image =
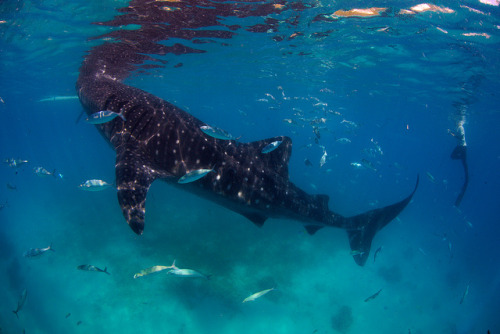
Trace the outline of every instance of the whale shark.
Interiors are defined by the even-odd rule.
[[[248,143],[211,137],[200,129],[207,124],[171,103],[138,88],[128,85],[123,82],[131,68],[130,63],[140,63],[137,54],[146,51],[137,49],[138,43],[133,43],[134,55],[124,61],[119,58],[131,53],[126,43],[106,43],[91,50],[83,62],[76,85],[78,95],[85,112],[89,115],[104,110],[122,114],[125,118],[94,125],[116,151],[115,171],[118,201],[126,221],[133,231],[139,235],[144,233],[147,193],[152,183],[158,179],[212,201],[247,218],[257,226],[262,226],[268,218],[287,218],[302,222],[311,236],[324,227],[334,227],[346,230],[354,260],[358,265],[363,266],[368,258],[372,241],[377,232],[398,216],[411,200],[418,186],[418,179],[412,192],[399,202],[350,217],[331,211],[328,206],[329,196],[308,194],[289,180],[289,161],[292,151],[292,139],[286,136],[278,136]],[[203,169],[212,170],[195,182],[181,184],[177,181],[187,173]],[[280,145],[270,152],[262,153],[264,147],[279,141]],[[139,31],[127,32],[129,41]],[[193,51],[178,46],[176,50]],[[146,38],[144,33],[136,38]]]

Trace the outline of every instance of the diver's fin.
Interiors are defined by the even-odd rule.
[[[305,228],[309,235],[313,235],[320,229],[324,227],[325,226],[319,225],[305,225]]]
[[[468,175],[467,152],[467,147],[464,145],[457,145],[453,151],[451,155],[451,159],[456,160],[461,160],[464,168],[464,183],[458,196],[456,200],[454,205],[457,207],[459,206],[463,198],[468,185],[469,175]]]
[[[466,146],[462,145],[457,145],[453,151],[451,155],[451,159],[456,160],[462,160],[466,159]]]
[[[127,222],[134,232],[140,235],[143,233],[145,216],[145,204],[147,193],[151,184],[156,178],[163,177],[159,172],[148,166],[147,160],[140,151],[131,147],[118,146],[117,150],[117,154],[115,170],[118,200],[125,218]]]
[[[381,208],[369,211],[359,215],[345,219],[350,220],[349,225],[354,228],[347,230],[352,255],[356,263],[361,266],[364,265],[369,255],[372,241],[376,233],[384,227],[391,221],[398,216],[401,211],[408,205],[418,187],[419,181],[419,176],[417,176],[417,181],[413,192],[405,199],[397,203]]]
[[[251,221],[256,225],[259,227],[262,227],[267,219],[268,219],[268,217],[262,214],[256,213],[241,213],[241,215],[242,215]]]

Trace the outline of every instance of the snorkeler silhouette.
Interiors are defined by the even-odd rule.
[[[464,168],[464,172],[465,176],[464,183],[460,192],[454,204],[457,208],[459,206],[462,200],[468,185],[469,176],[468,175],[467,152],[467,147],[465,137],[465,132],[464,128],[465,120],[465,116],[463,116],[457,124],[456,132],[450,132],[458,141],[458,143],[451,155],[451,159],[456,160],[461,160]]]

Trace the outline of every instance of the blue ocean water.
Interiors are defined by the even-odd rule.
[[[247,142],[285,134],[293,139],[293,153],[289,163],[290,179],[307,192],[330,195],[330,210],[349,216],[393,203],[410,194],[419,173],[421,183],[410,205],[374,238],[371,256],[362,268],[353,261],[345,231],[327,228],[310,237],[298,221],[271,218],[259,229],[245,218],[201,198],[156,180],[148,194],[145,233],[138,237],[127,227],[113,190],[83,192],[77,185],[94,178],[114,182],[115,153],[94,127],[76,118],[83,110],[74,90],[81,63],[91,48],[113,40],[112,31],[137,30],[141,26],[94,24],[108,21],[125,14],[117,9],[129,6],[128,1],[7,1],[0,3],[0,84],[1,160],[18,159],[29,161],[18,168],[2,162],[0,169],[0,299],[0,333],[290,333],[475,333],[500,332],[499,199],[499,60],[500,14],[497,0],[423,4],[407,1],[315,1],[300,3],[272,3],[280,12],[263,15],[219,17],[221,24],[238,26],[229,39],[211,38],[201,44],[172,37],[163,44],[183,43],[207,52],[153,57],[168,62],[161,68],[140,68],[124,81],[163,98],[209,124],[222,128]],[[161,273],[133,279],[135,273],[156,265],[170,266],[175,259],[178,266],[212,275],[210,280],[174,277]],[[462,121],[466,136],[469,185],[458,208],[454,204],[465,179],[462,163],[449,157],[457,144],[457,126]],[[367,9],[375,7],[385,8],[381,15],[365,16],[343,14],[337,10]],[[22,256],[28,249],[51,246],[55,249],[33,259]],[[75,269],[84,263],[107,269],[111,275]],[[63,177],[38,177],[32,170],[40,166]],[[276,288],[253,302],[241,303],[251,293]],[[13,313],[25,288],[28,296],[17,317]],[[246,28],[271,22],[273,26],[256,32]],[[161,1],[176,16],[176,1]],[[376,298],[364,301],[378,291]]]

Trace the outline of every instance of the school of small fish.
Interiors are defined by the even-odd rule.
[[[269,105],[269,110],[284,110],[284,103],[299,102],[309,104],[307,108],[295,106],[288,109],[292,112],[282,120],[290,127],[291,133],[295,133],[302,128],[310,128],[310,142],[301,147],[311,156],[304,159],[304,164],[309,167],[321,168],[332,160],[327,151],[333,151],[333,145],[337,144],[336,148],[347,148],[359,143],[356,133],[362,126],[349,118],[346,111],[341,108],[335,110],[326,102],[314,96],[302,97],[293,97],[287,96],[283,88],[279,85],[277,94],[266,93],[256,101]],[[359,160],[348,164],[355,170],[369,170],[378,173],[379,160],[384,155],[381,145],[373,137],[360,152]],[[164,271],[167,276],[173,276],[183,278],[201,278],[209,281],[210,276],[193,269],[179,268],[174,261],[170,266],[157,265],[141,270],[132,276],[135,279]],[[117,118],[126,123],[126,119],[122,112],[103,110],[88,116],[85,122],[97,125],[112,121]],[[180,185],[198,181],[211,173],[217,173],[215,166],[188,171],[177,180]],[[206,136],[219,140],[238,140],[242,137],[235,137],[223,129],[208,125],[204,125],[199,128]],[[92,192],[100,191],[114,187],[112,184],[100,179],[89,179],[76,186],[82,190]],[[3,163],[14,170],[16,174],[30,164],[29,160],[18,158],[6,158]],[[62,174],[41,166],[35,166],[31,168],[35,175],[41,177],[52,177],[56,179],[64,179]],[[49,251],[54,251],[50,245],[44,248],[30,248],[22,255],[27,258],[37,258]],[[242,303],[253,302],[276,289],[274,287],[256,292],[243,299]],[[80,264],[76,268],[82,271],[110,274],[105,266],[104,270],[92,264]],[[280,147],[283,141],[274,141],[261,148],[261,154],[271,154]],[[18,317],[26,301],[27,292],[25,288],[19,298],[17,308],[13,312]],[[65,100],[77,98],[73,96],[56,96],[40,100],[40,102]],[[382,289],[366,298],[365,303],[374,299],[381,293]],[[466,287],[460,302],[462,304],[469,292],[470,282]],[[326,88],[319,90],[321,94],[335,94],[332,90]],[[437,183],[436,179],[430,172],[426,172],[428,179],[433,183]],[[381,245],[373,254],[373,263],[382,249]],[[7,189],[12,190],[17,190],[16,184],[7,183]],[[350,256],[361,255],[365,252],[352,250]],[[448,239],[448,248],[451,259],[452,256],[452,244]],[[0,210],[8,206],[7,201],[0,205]],[[396,162],[394,166],[398,169],[405,168]],[[427,256],[426,252],[421,248],[417,248],[423,255]],[[468,227],[473,229],[473,223],[466,221]],[[319,157],[319,164],[313,164],[310,160],[317,161]],[[245,111],[240,111],[241,115],[246,116]],[[316,156],[318,147],[321,153]],[[72,314],[68,312],[66,319]],[[312,183],[310,187],[317,188]],[[326,169],[327,173],[333,169]],[[83,323],[78,320],[77,325]]]

